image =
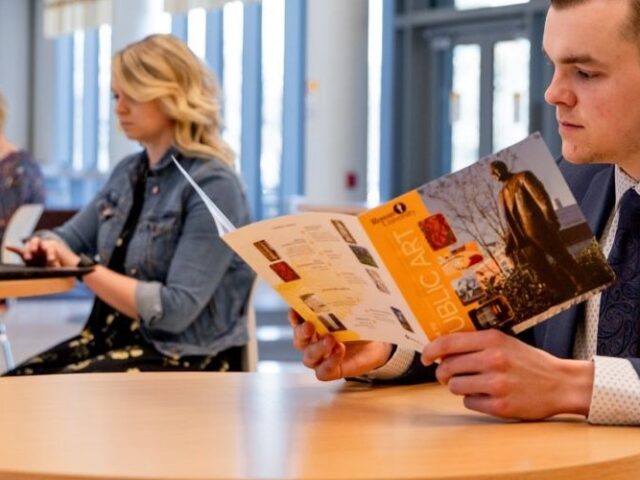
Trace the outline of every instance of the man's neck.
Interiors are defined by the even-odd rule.
[[[640,182],[640,159],[637,159],[637,161],[630,161],[622,163],[617,163],[617,164],[625,174],[634,179],[636,182]]]

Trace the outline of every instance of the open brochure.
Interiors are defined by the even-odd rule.
[[[428,341],[446,333],[491,328],[517,333],[599,292],[615,278],[540,134],[535,134],[520,142],[466,168],[428,183],[357,216],[326,212],[309,212],[270,219],[235,229],[206,196],[202,198],[207,203],[224,240],[305,319],[314,323],[321,333],[332,332],[340,341],[381,340],[419,351]]]

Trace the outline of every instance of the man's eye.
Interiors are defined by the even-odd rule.
[[[585,79],[591,79],[597,76],[597,74],[589,72],[582,70],[577,70],[576,73],[580,78]]]

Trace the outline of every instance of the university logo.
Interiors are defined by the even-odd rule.
[[[394,203],[393,209],[395,213],[400,215],[406,212],[407,208],[405,204],[400,202],[395,204]]]

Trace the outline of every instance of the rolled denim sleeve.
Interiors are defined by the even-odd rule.
[[[135,294],[137,307],[143,323],[149,328],[175,334],[184,331],[205,308],[217,308],[212,302],[215,290],[220,286],[227,272],[232,268],[237,257],[234,253],[219,236],[212,218],[203,202],[192,188],[183,178],[175,188],[183,188],[185,200],[181,233],[171,259],[166,281],[162,283],[140,281]],[[204,191],[236,226],[240,226],[248,222],[248,209],[242,186],[238,177],[233,171],[217,162],[198,162],[198,169],[189,173]]]
[[[138,281],[135,292],[135,305],[140,317],[150,325],[151,325],[163,316],[162,299],[161,293],[162,291],[162,283],[158,282],[150,282]]]

